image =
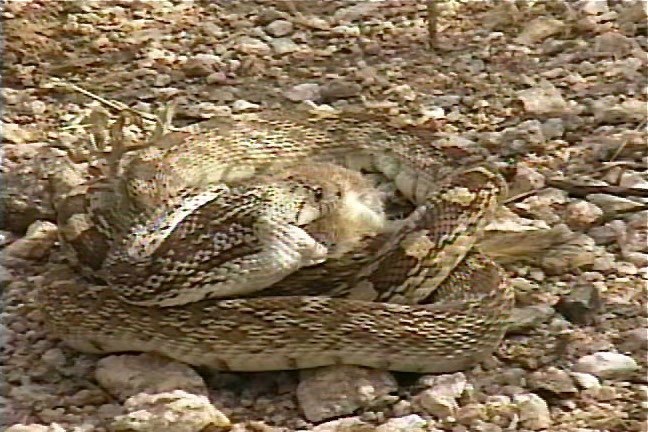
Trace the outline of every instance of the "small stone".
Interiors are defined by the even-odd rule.
[[[256,110],[260,108],[260,105],[249,102],[245,100],[240,99],[235,101],[234,101],[232,105],[232,111],[233,113],[237,113]]]
[[[348,98],[356,96],[361,92],[362,88],[359,84],[352,82],[337,80],[323,85],[321,89],[321,95],[323,102],[328,103],[340,99]]]
[[[510,322],[509,326],[507,330],[507,334],[525,334],[539,327],[543,323],[548,322],[555,312],[551,306],[545,305],[533,305],[531,306],[521,307],[515,308],[511,311]]]
[[[262,56],[267,55],[271,53],[271,49],[269,45],[262,41],[258,39],[250,37],[242,37],[237,45],[237,50],[246,54],[250,54]]]
[[[376,427],[375,432],[425,432],[425,426],[429,423],[424,419],[415,413],[407,416],[389,419],[389,420],[380,426]]]
[[[546,369],[533,372],[529,377],[529,386],[535,390],[547,390],[556,394],[567,394],[576,393],[577,389],[569,373],[555,367],[547,367]]]
[[[280,37],[285,36],[293,32],[293,25],[290,21],[284,20],[275,20],[266,26],[266,32],[270,35],[274,37]]]
[[[32,424],[26,425],[22,424],[18,424],[11,426],[4,431],[7,432],[65,432],[65,429],[56,423],[53,423],[48,426],[36,424]]]
[[[424,377],[421,380],[424,385],[430,385],[431,388],[425,390],[414,397],[413,403],[419,406],[428,413],[443,419],[455,414],[458,408],[458,404],[457,400],[465,390],[467,381],[464,373],[458,372],[458,373]]]
[[[591,202],[601,208],[605,216],[614,216],[619,213],[624,213],[629,212],[635,209],[639,209],[645,205],[626,198],[602,193],[596,193],[594,194],[590,194],[586,196],[587,201]]]
[[[595,318],[602,306],[599,290],[594,284],[582,284],[575,287],[569,295],[561,297],[555,307],[557,311],[569,321],[576,324],[585,325],[589,325],[593,324]]]
[[[47,221],[35,221],[28,228],[25,236],[7,246],[4,250],[6,254],[15,257],[25,259],[37,260],[42,258],[48,254],[50,249],[58,239],[58,229],[56,225]]]
[[[540,189],[545,186],[545,177],[536,170],[524,164],[518,164],[516,168],[516,172],[513,178],[509,193],[509,197],[514,197],[527,192]]]
[[[573,367],[573,371],[588,373],[604,379],[607,378],[616,378],[621,379],[629,377],[639,368],[635,360],[629,356],[612,352],[607,352],[603,351],[588,355],[580,358]]]
[[[323,423],[310,430],[310,432],[374,432],[376,428],[372,425],[364,422],[358,417],[348,417]],[[296,431],[299,432],[306,432],[306,430]]]
[[[99,360],[95,374],[95,378],[99,384],[115,397],[122,400],[139,393],[161,393],[178,389],[198,394],[207,394],[207,390],[203,379],[190,366],[151,354],[142,354],[140,355],[112,355]]]
[[[336,10],[333,16],[334,20],[338,21],[351,22],[365,17],[370,14],[376,10],[380,7],[380,2],[360,2],[354,5],[347,7],[340,8]]]
[[[607,13],[609,11],[608,7],[607,2],[602,1],[598,0],[582,0],[580,4],[580,10],[589,15],[595,15]]]
[[[544,134],[545,139],[549,140],[562,137],[565,131],[565,126],[563,120],[560,118],[552,118],[547,120],[542,124],[541,129],[543,136]]]
[[[573,372],[571,374],[574,379],[581,388],[585,389],[596,388],[600,387],[599,379],[595,376],[587,373]]]
[[[5,288],[13,281],[13,277],[10,271],[5,267],[1,265],[0,266],[0,289],[4,289]]]
[[[642,121],[645,116],[646,106],[646,102],[636,99],[629,99],[621,103],[617,103],[613,98],[606,97],[592,103],[592,111],[594,116],[594,120],[599,124],[608,124],[631,123]]]
[[[303,83],[292,87],[284,92],[284,96],[288,99],[294,102],[299,102],[308,100],[312,101],[316,101],[320,100],[321,96],[320,88],[319,84],[315,83]]]
[[[288,38],[276,38],[278,39],[273,39],[270,43],[275,53],[279,55],[282,55],[301,50],[300,49],[300,46],[293,41],[292,39]]]
[[[3,141],[17,144],[21,144],[27,142],[32,141],[34,134],[21,126],[17,124],[11,123],[2,122],[0,125],[0,130],[2,134]]]
[[[559,90],[548,81],[544,80],[536,87],[518,92],[518,97],[522,102],[527,113],[538,115],[561,114],[567,109],[567,103],[563,98]]]
[[[583,200],[579,200],[571,203],[565,208],[565,221],[572,229],[586,229],[592,226],[602,218],[604,211],[594,204]]]
[[[598,53],[616,57],[623,57],[633,48],[634,44],[633,39],[629,38],[618,32],[614,31],[610,31],[599,35],[594,38],[594,50]]]
[[[124,407],[128,410],[128,414],[118,416],[111,425],[114,431],[167,432],[199,432],[208,427],[217,428],[230,426],[230,420],[212,405],[207,397],[195,395],[180,390],[176,390],[171,392],[154,394],[140,393],[126,400]]]
[[[310,370],[303,370],[300,374],[300,382],[297,388],[297,399],[302,411],[307,419],[315,422],[352,413],[358,408],[372,406],[380,402],[397,389],[397,383],[391,374],[385,371],[375,370],[352,366],[332,366]]]
[[[530,45],[541,41],[552,35],[559,33],[564,28],[564,23],[560,20],[549,18],[541,17],[535,19],[528,23],[517,37],[515,41],[521,44]]]
[[[632,352],[638,352],[643,351],[648,349],[648,329],[644,328],[638,328],[631,330],[627,331],[621,334],[621,341],[619,345],[619,348],[625,351]]]
[[[548,428],[552,423],[550,412],[546,402],[539,396],[533,393],[526,394],[513,395],[513,402],[517,407],[519,411],[520,421],[522,426],[532,430],[538,430]]]
[[[187,78],[194,78],[205,77],[209,75],[214,72],[214,65],[220,60],[217,58],[207,58],[204,56],[197,56],[192,58],[188,59],[184,65],[182,65],[182,70]]]

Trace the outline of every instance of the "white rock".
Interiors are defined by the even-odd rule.
[[[595,376],[587,373],[576,372],[572,372],[571,375],[580,387],[584,389],[596,388],[600,388],[600,383],[599,379]]]
[[[248,101],[241,99],[234,101],[232,105],[232,112],[235,113],[239,113],[247,111],[251,111],[256,110],[260,108],[260,105],[252,103]]]
[[[466,388],[466,377],[462,372],[457,373],[425,377],[421,379],[424,385],[429,385],[432,387],[425,390],[414,397],[413,402],[427,412],[440,418],[446,418],[455,414],[458,408],[458,404],[456,399],[460,397]]]
[[[367,16],[380,7],[380,2],[374,1],[363,1],[351,6],[343,8],[337,9],[332,17],[337,21],[351,22],[360,18]]]
[[[36,260],[42,258],[47,254],[58,238],[58,227],[53,223],[46,221],[36,221],[29,226],[25,236],[8,245],[3,251],[8,255],[19,258]]]
[[[577,361],[573,368],[573,372],[582,372],[591,374],[601,378],[617,378],[621,379],[630,376],[639,368],[636,362],[632,357],[618,353],[602,351],[582,357]]]
[[[181,390],[176,390],[172,392],[155,394],[140,393],[126,400],[124,407],[128,410],[128,414],[117,416],[111,426],[114,431],[164,432],[199,432],[208,427],[228,427],[230,423],[229,419],[212,405],[206,396],[200,396],[188,393]]]
[[[580,10],[587,14],[592,15],[596,15],[606,13],[609,11],[608,7],[607,2],[598,0],[583,0],[580,4]]]
[[[426,430],[425,426],[429,423],[419,415],[413,414],[407,416],[389,419],[389,420],[380,426],[376,427],[375,432],[422,432]]]
[[[321,93],[319,84],[315,83],[303,83],[294,86],[284,92],[284,96],[288,99],[294,102],[298,102],[307,100],[314,101],[318,101],[321,97]]]
[[[59,424],[53,423],[48,426],[36,424],[32,424],[26,425],[22,424],[18,424],[11,426],[4,431],[7,432],[66,432]]]
[[[319,421],[334,417],[350,414],[360,407],[371,406],[384,400],[391,393],[397,390],[397,384],[394,378],[389,372],[352,366],[333,366],[316,369],[300,371],[300,382],[297,388],[297,399],[306,418],[311,421]]]
[[[142,354],[138,355],[114,355],[102,358],[97,364],[97,368],[95,372],[95,378],[101,386],[114,396],[121,400],[142,392],[151,393],[161,393],[179,389],[185,390],[197,394],[207,394],[207,389],[203,380],[197,372],[187,365],[151,354]]]
[[[358,417],[349,417],[323,423],[310,430],[310,432],[351,432],[369,430],[371,426],[364,422]],[[306,430],[300,430],[299,432],[306,432]]]
[[[293,31],[293,25],[290,21],[284,20],[275,20],[266,26],[267,33],[274,37],[280,37],[285,36],[289,34]]]
[[[517,407],[519,411],[519,415],[522,426],[532,430],[538,430],[547,428],[552,425],[551,415],[546,402],[539,396],[533,393],[526,394],[513,395],[513,402]]]

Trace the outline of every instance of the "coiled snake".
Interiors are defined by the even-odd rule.
[[[357,117],[309,118],[270,113],[221,120],[215,129],[201,133],[172,135],[123,159],[118,176],[89,183],[69,193],[58,209],[62,242],[82,272],[63,275],[41,289],[39,300],[50,328],[71,346],[86,352],[148,351],[186,362],[226,370],[251,371],[305,368],[334,364],[352,364],[400,371],[443,372],[463,369],[491,353],[503,336],[513,296],[502,268],[474,248],[480,232],[492,216],[507,186],[500,176],[483,167],[459,168],[443,148],[435,147],[431,132],[418,128],[392,128],[379,121]],[[413,209],[401,219],[385,216],[385,193],[369,179],[381,176],[393,183]]]

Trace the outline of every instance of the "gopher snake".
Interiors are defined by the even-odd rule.
[[[173,134],[124,160],[118,177],[88,184],[70,193],[58,208],[63,245],[72,252],[85,277],[64,270],[41,290],[39,300],[50,327],[72,347],[87,352],[151,351],[189,363],[227,370],[249,371],[304,368],[335,364],[353,364],[400,371],[443,372],[463,369],[489,354],[501,339],[513,297],[502,268],[473,248],[480,231],[493,215],[507,184],[485,167],[458,168],[445,150],[434,146],[431,132],[418,128],[392,128],[372,119],[349,117],[311,119],[293,115],[267,113],[220,120],[215,130],[193,134]],[[379,191],[356,172],[378,173],[391,181],[414,209],[399,222],[386,221]]]

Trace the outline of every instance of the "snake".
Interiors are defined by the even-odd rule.
[[[296,112],[271,111],[218,118],[205,131],[171,132],[121,157],[115,172],[106,171],[69,191],[57,206],[59,233],[66,260],[38,291],[38,303],[49,329],[73,349],[88,353],[151,352],[193,365],[228,371],[261,371],[299,369],[343,364],[406,372],[440,373],[464,370],[492,354],[504,336],[513,299],[511,285],[503,268],[480,251],[476,242],[506,195],[506,180],[491,167],[481,162],[462,163],[471,158],[438,144],[434,131],[418,126],[393,126],[387,119],[361,115],[311,116]],[[395,196],[407,205],[390,212],[389,197]]]

